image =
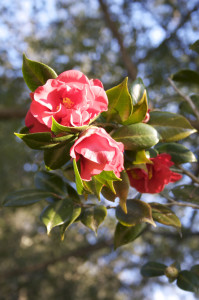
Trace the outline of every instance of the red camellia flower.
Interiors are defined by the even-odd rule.
[[[31,94],[32,102],[25,119],[25,124],[29,129],[30,133],[51,131],[52,117],[59,123],[64,126],[77,127],[89,124],[90,121],[99,115],[102,111],[106,111],[108,108],[108,99],[101,82],[96,79],[89,80],[82,72],[75,70],[70,70],[62,73],[55,79],[49,79],[45,85],[39,87]]]
[[[123,154],[124,148],[123,144],[114,140],[104,129],[96,127],[91,127],[82,134],[72,147],[70,151],[70,156],[76,159],[76,161],[80,159],[81,173],[81,178],[86,181],[91,180],[91,176],[99,174],[104,170],[107,171],[114,171],[117,177],[120,177],[120,173],[124,168],[124,159]]]
[[[147,173],[144,169],[136,168],[135,168],[128,170],[127,171],[127,175],[128,174],[131,186],[135,188],[141,193],[159,193],[163,190],[165,185],[171,182],[174,182],[181,179],[183,177],[179,174],[171,171],[169,168],[170,167],[174,164],[171,160],[171,156],[168,154],[163,153],[154,158],[149,159],[154,163],[152,164],[148,164],[147,162],[146,166],[148,171]]]

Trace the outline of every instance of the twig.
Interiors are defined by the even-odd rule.
[[[170,203],[165,204],[163,205],[170,206],[175,206],[173,205],[177,206],[186,207],[190,207],[195,209],[199,209],[199,205],[195,204],[187,203],[178,202],[176,201],[168,195],[167,195],[160,193],[163,197],[167,199]]]
[[[182,172],[184,174],[191,178],[195,183],[199,184],[199,179],[194,175],[190,172],[182,167],[181,165],[177,165],[177,169],[178,167]]]
[[[134,65],[128,52],[125,46],[124,47],[123,36],[118,31],[116,22],[112,20],[110,13],[108,9],[107,5],[104,0],[98,0],[100,6],[104,14],[105,20],[108,26],[114,37],[117,41],[120,47],[120,49],[123,61],[126,68],[128,72],[129,76],[132,80],[135,80],[137,75],[137,69],[135,65]]]
[[[168,77],[168,80],[171,85],[178,94],[188,103],[193,112],[199,121],[199,112],[197,108],[193,102],[190,97],[184,94],[180,91],[170,77],[169,79]]]

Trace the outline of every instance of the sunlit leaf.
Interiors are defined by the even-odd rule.
[[[56,72],[53,69],[46,65],[42,63],[34,61],[28,59],[24,53],[23,58],[23,63],[22,70],[24,79],[27,85],[31,91],[35,91],[38,87],[44,85],[48,79],[55,79],[57,76]]]
[[[152,214],[153,220],[160,223],[168,226],[172,226],[177,228],[181,228],[181,223],[179,219],[172,210],[167,207],[164,205],[158,203],[152,202],[154,203],[149,203],[152,209]]]
[[[197,161],[197,160],[194,154],[189,149],[184,146],[180,144],[174,143],[167,143],[163,144],[154,146],[159,153],[167,153],[171,155],[171,160],[176,164],[180,164]]]
[[[40,218],[47,228],[47,233],[49,234],[52,229],[53,228],[59,225],[61,225],[67,223],[71,220],[73,216],[74,210],[76,207],[73,201],[69,199],[62,199],[64,200],[60,200],[55,203],[51,204],[45,208],[41,214]]]
[[[150,205],[140,200],[136,199],[130,199],[126,201],[127,209],[127,213],[124,212],[122,208],[118,205],[116,209],[116,217],[121,224],[125,226],[132,226],[145,222],[152,224],[154,226],[156,226],[152,218],[152,211]]]
[[[103,222],[107,215],[107,210],[105,206],[101,205],[97,206],[93,206],[85,209],[84,210],[82,213],[80,218],[82,223],[86,226],[92,230],[96,233],[100,224]]]
[[[126,150],[130,150],[137,151],[152,147],[153,146],[158,143],[159,140],[157,131],[151,126],[147,124],[140,123],[138,124],[134,124],[126,126],[123,126],[116,130],[112,135],[113,138],[118,142],[122,142],[124,145],[124,149]]]
[[[122,83],[106,91],[108,98],[108,103],[109,101],[108,107],[108,111],[103,113],[103,116],[106,118],[107,122],[114,121],[116,121],[122,124],[127,120],[132,113],[133,112],[132,99],[130,94],[128,90],[127,81],[128,83],[128,78],[126,77]]]
[[[150,119],[148,123],[149,124],[155,128],[159,134],[159,138],[160,142],[173,142],[178,141],[187,137],[196,131],[190,124],[188,120],[182,116],[178,114],[168,112],[154,111],[150,113]]]
[[[114,237],[114,248],[116,249],[121,246],[129,243],[132,242],[140,236],[143,232],[147,225],[144,223],[138,224],[134,226],[124,226],[120,223],[118,222],[116,226]]]

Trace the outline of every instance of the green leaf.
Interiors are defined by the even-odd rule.
[[[141,78],[137,78],[133,83],[131,88],[131,92],[133,104],[133,112],[126,122],[123,124],[127,125],[141,122],[145,117],[148,110],[148,106],[147,93],[146,89]]]
[[[191,270],[189,270],[195,274],[195,275],[199,277],[199,264],[192,266]]]
[[[102,171],[100,174],[96,175],[95,174],[95,178],[101,178],[105,180],[120,181],[121,181],[121,179],[117,177],[113,171]]]
[[[101,205],[99,206],[93,206],[89,208],[87,208],[83,211],[81,216],[80,218],[82,223],[86,226],[92,230],[96,233],[100,224],[103,222],[107,215],[107,210],[105,206]]]
[[[50,192],[60,195],[64,195],[67,192],[66,185],[62,178],[56,174],[45,171],[39,171],[41,172],[37,172],[35,176],[35,184],[36,188]]]
[[[94,177],[96,176],[93,176],[91,181],[83,181],[84,186],[87,191],[88,189],[88,192],[97,196],[98,200],[100,200],[100,195],[102,188],[105,185],[99,181]]]
[[[158,138],[158,134],[156,130],[153,127],[143,123],[138,123],[140,124],[134,124],[126,126],[123,126],[116,130],[112,135],[113,138],[118,142],[122,142],[124,145],[124,149],[127,150],[131,150],[136,151],[152,147],[153,146],[158,143],[159,139]]]
[[[175,81],[188,84],[199,84],[199,73],[195,71],[187,69],[183,69],[185,70],[181,70],[171,76],[171,78],[174,82]]]
[[[69,147],[69,144],[63,144],[58,148],[46,149],[44,152],[44,161],[46,166],[52,170],[58,169],[61,167],[71,159],[69,152],[69,150],[72,145],[71,143]]]
[[[141,102],[142,102],[143,96],[146,91],[146,88],[141,78],[139,77],[134,81],[133,81],[130,91],[132,98],[133,104],[134,106]]]
[[[22,133],[14,133],[17,137],[23,140],[26,144],[28,146],[33,149],[39,149],[37,150],[44,149],[50,147],[51,147],[58,144],[59,143],[53,143],[52,141],[52,137],[50,132],[43,132],[41,133],[31,133],[26,134]]]
[[[45,199],[49,197],[54,197],[56,196],[54,193],[41,190],[37,189],[23,189],[15,192],[13,192],[7,195],[5,199],[3,200],[2,205],[6,207],[12,207],[25,206],[30,205]]]
[[[172,210],[167,207],[164,205],[157,203],[153,202],[148,204],[152,207],[152,214],[153,220],[160,223],[168,226],[172,226],[177,228],[181,228],[181,223],[179,219]]]
[[[129,180],[128,176],[125,171],[123,171],[120,173],[120,177],[121,181],[115,181],[113,184],[113,186],[115,193],[105,186],[103,187],[102,191],[102,195],[108,200],[114,202],[115,198],[118,197],[119,197],[120,201],[120,205],[125,213],[127,212],[126,204],[126,200],[128,196],[129,190]]]
[[[167,144],[156,145],[155,148],[159,153],[167,153],[172,156],[171,157],[172,161],[176,164],[181,164],[190,162],[196,162],[197,160],[195,156],[189,149],[184,146],[180,144],[174,143],[165,143]]]
[[[81,132],[85,130],[90,126],[88,125],[86,125],[78,127],[70,127],[64,126],[60,124],[52,117],[52,123],[51,130],[56,134],[63,132],[74,133],[72,134],[76,133]]]
[[[120,177],[122,181],[115,181],[113,185],[116,192],[117,197],[120,199],[119,204],[125,213],[127,213],[126,201],[128,196],[129,190],[129,185],[130,187],[129,180],[127,173],[124,171],[123,170],[120,174]]]
[[[187,185],[183,184],[185,185],[180,185],[172,189],[171,191],[176,199],[178,201],[182,201],[197,204],[199,205],[199,187],[197,186],[191,185]]]
[[[187,270],[186,270],[179,272],[179,274],[177,279],[177,283],[178,287],[182,289],[183,290],[193,292],[198,292],[199,288],[199,277],[192,272]]]
[[[132,99],[130,93],[129,93],[127,84],[128,82],[128,77],[126,77],[122,83],[106,91],[108,99],[109,104],[108,105],[108,111],[103,113],[102,115],[106,118],[107,122],[113,121],[117,121],[119,123],[123,124],[129,117],[132,113],[133,112]]]
[[[70,215],[69,213],[68,221],[64,223],[64,224],[60,226],[60,231],[61,239],[63,242],[64,238],[64,234],[67,229],[68,229],[71,224],[73,224],[80,215],[81,213],[81,208],[77,206],[74,206],[72,211]]]
[[[161,143],[162,142],[173,142],[178,141],[187,137],[196,131],[190,124],[188,120],[182,116],[174,113],[157,111],[152,111],[154,112],[150,112],[150,119],[148,123],[156,129],[160,136],[159,138]]]
[[[114,237],[114,248],[116,249],[121,246],[129,243],[132,242],[140,236],[143,232],[147,225],[143,223],[142,224],[138,224],[134,226],[124,226],[120,223],[118,222],[116,226]]]
[[[130,199],[129,201],[128,199],[126,203],[127,207],[127,213],[124,212],[122,208],[118,205],[116,209],[116,217],[121,224],[125,226],[132,226],[145,222],[152,224],[154,226],[156,226],[152,218],[152,211],[150,205],[140,200],[136,199]]]
[[[190,47],[190,49],[196,51],[199,55],[199,40],[198,40],[191,45],[190,45],[189,49]]]
[[[75,159],[73,159],[73,164],[76,180],[76,186],[78,194],[82,195],[84,191],[84,187],[83,182],[80,176],[79,172]]]
[[[53,227],[60,225],[67,223],[72,219],[74,211],[74,208],[76,208],[72,200],[68,199],[63,199],[46,207],[41,214],[40,218],[47,228],[47,234],[49,234]]]
[[[103,185],[107,186],[114,194],[116,193],[113,185],[113,181],[121,181],[121,179],[117,177],[113,171],[103,171],[99,174],[94,176],[96,180],[102,184]],[[102,187],[103,186],[99,187],[102,188]]]
[[[38,87],[44,85],[48,79],[55,79],[57,76],[56,72],[53,69],[46,65],[42,63],[34,61],[28,59],[24,53],[23,58],[23,63],[22,70],[24,79],[27,85],[31,91],[35,91]]]
[[[165,270],[167,267],[167,266],[161,263],[159,263],[151,261],[151,262],[146,263],[141,269],[141,272],[142,276],[147,277],[153,277],[160,276],[164,275]]]

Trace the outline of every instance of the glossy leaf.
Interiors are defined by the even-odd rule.
[[[6,207],[14,207],[31,205],[52,196],[54,197],[56,196],[54,193],[41,190],[37,189],[23,189],[15,192],[13,192],[7,195],[5,199],[3,200],[2,205]]]
[[[92,230],[96,233],[100,224],[103,222],[107,215],[107,210],[105,206],[101,205],[99,206],[95,206],[87,208],[84,210],[80,218],[82,223],[86,226]]]
[[[96,176],[93,176],[91,181],[83,181],[83,183],[85,188],[88,192],[97,196],[98,200],[100,200],[100,194],[102,189],[104,185],[104,184],[99,181],[94,177]],[[108,188],[107,189],[110,191]]]
[[[198,40],[191,45],[190,45],[189,49],[190,47],[190,49],[196,51],[199,55],[199,40]]]
[[[176,199],[178,201],[191,202],[189,203],[199,204],[199,188],[198,186],[190,185],[184,185],[186,184],[177,186],[171,190],[171,191]]]
[[[83,182],[80,176],[76,161],[75,160],[74,158],[73,161],[73,165],[75,174],[76,186],[78,194],[82,195],[84,191],[84,187]]]
[[[35,176],[35,180],[34,180],[36,188],[54,193],[59,195],[63,195],[67,192],[66,185],[62,178],[59,176],[57,174],[45,171],[39,171],[41,172],[37,172]]]
[[[177,279],[177,283],[178,287],[186,291],[195,292],[197,292],[199,289],[199,277],[192,272],[187,270],[185,270],[180,272]]]
[[[21,139],[26,143],[26,145],[33,149],[43,149],[53,146],[51,145],[56,145],[59,143],[53,143],[52,141],[52,137],[50,132],[43,132],[41,133],[31,133],[33,134],[27,133],[15,133],[16,136]]]
[[[103,185],[107,186],[114,194],[116,193],[114,188],[113,181],[121,181],[121,179],[117,177],[113,171],[103,171],[99,174],[94,176],[96,180],[100,182]]]
[[[122,208],[118,205],[116,209],[116,217],[121,224],[125,226],[132,226],[145,222],[152,224],[154,226],[156,226],[152,218],[152,211],[150,205],[140,200],[136,199],[130,199],[129,201],[128,199],[126,203],[127,207],[127,213],[124,212]]]
[[[118,142],[122,142],[124,145],[124,149],[126,150],[130,150],[137,151],[151,147],[158,143],[159,140],[157,131],[151,126],[147,124],[140,123],[138,124],[134,124],[126,126],[123,126],[116,130],[112,135],[113,138]]]
[[[176,164],[180,164],[197,161],[196,157],[195,156],[189,149],[184,146],[180,144],[174,143],[166,143],[164,144],[163,144],[155,146],[155,149],[160,153],[167,153],[171,155],[171,160]]]
[[[152,209],[152,214],[153,220],[160,223],[168,226],[172,226],[177,228],[181,228],[181,223],[179,219],[172,210],[167,207],[164,205],[158,203],[152,202],[154,203],[149,203]]]
[[[148,110],[148,106],[147,93],[145,89],[144,92],[141,99],[140,99],[138,103],[136,103],[133,107],[133,112],[131,116],[124,122],[124,125],[127,125],[142,122],[144,119]]]
[[[53,69],[46,65],[42,63],[34,61],[28,59],[24,53],[23,58],[23,63],[22,70],[24,79],[27,85],[31,91],[35,91],[38,87],[44,85],[48,79],[55,79],[57,76],[56,72]]]
[[[121,246],[132,242],[140,236],[143,232],[147,225],[145,223],[134,225],[136,226],[124,226],[120,223],[118,222],[116,226],[114,237],[114,248],[116,249]]]
[[[69,151],[70,151],[70,149],[74,143],[74,140],[67,143],[68,144],[64,143],[60,144],[59,147],[44,150],[44,161],[46,166],[53,170],[57,169],[61,167],[65,164],[71,159]]]
[[[52,229],[53,228],[59,225],[65,224],[66,223],[70,221],[73,215],[74,210],[75,206],[72,200],[68,199],[63,199],[46,207],[41,214],[40,218],[47,228],[47,233],[49,234]]]
[[[52,123],[51,130],[56,134],[63,132],[73,133],[73,134],[83,131],[87,129],[89,125],[86,125],[78,127],[70,127],[64,126],[60,124],[52,117]]]
[[[151,262],[146,263],[141,269],[141,272],[142,276],[147,277],[153,277],[160,276],[164,275],[165,270],[167,267],[167,266],[161,263],[159,263],[151,261]]]
[[[106,91],[108,99],[109,104],[108,105],[108,111],[103,113],[103,116],[106,118],[107,122],[114,121],[116,121],[122,124],[127,120],[132,113],[133,112],[132,99],[130,93],[129,93],[127,84],[128,82],[128,78],[126,77],[122,83]]]
[[[63,242],[64,238],[64,234],[65,232],[69,227],[69,226],[75,222],[80,215],[81,213],[81,208],[77,206],[74,206],[72,211],[68,218],[68,219],[64,224],[60,226],[60,231],[61,239]]]
[[[141,102],[143,98],[143,96],[146,90],[146,88],[141,78],[139,77],[134,81],[133,82],[131,86],[130,91],[132,97],[133,105],[134,106]]]
[[[152,111],[154,112],[150,112],[150,119],[148,123],[149,124],[155,128],[159,134],[159,138],[160,142],[173,142],[178,141],[187,137],[196,131],[190,124],[188,120],[182,116],[174,113],[157,111]]]
[[[181,70],[171,76],[171,78],[174,82],[175,81],[187,84],[199,84],[199,73],[195,71],[187,69],[182,69],[184,70]]]

